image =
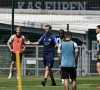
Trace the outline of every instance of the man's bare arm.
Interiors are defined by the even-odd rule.
[[[62,54],[58,53],[58,60],[60,66],[61,64],[61,55]]]
[[[98,40],[99,46],[97,49],[97,51],[100,51],[100,39]]]
[[[77,69],[78,59],[78,52],[75,52],[75,59],[76,67]]]
[[[10,42],[8,40],[7,45],[8,47],[11,52],[13,51],[11,48]]]
[[[40,44],[37,42],[31,42],[31,44],[36,45]]]
[[[38,45],[40,43],[38,42],[30,42],[29,40],[23,43],[28,44]]]
[[[25,52],[26,46],[26,45],[24,44],[22,53],[24,50]]]

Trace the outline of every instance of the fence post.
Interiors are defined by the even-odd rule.
[[[67,31],[69,31],[69,24],[67,24]]]
[[[14,0],[12,0],[12,17],[11,30],[11,36],[13,34],[14,30]]]
[[[36,46],[36,66],[34,67],[36,67],[35,71],[35,75],[38,76],[38,48],[40,47]]]

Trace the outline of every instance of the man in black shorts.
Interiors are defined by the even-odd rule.
[[[8,79],[10,79],[12,77],[12,73],[16,59],[16,52],[19,52],[20,54],[20,60],[23,60],[22,59],[22,54],[26,47],[27,46],[23,43],[26,41],[25,38],[21,33],[21,27],[17,27],[16,30],[16,34],[12,35],[9,40],[8,39],[7,46],[8,46],[10,51],[11,51],[12,55],[11,57],[12,61],[10,67],[10,71]],[[22,46],[23,46],[23,47],[22,48]],[[21,62],[22,61],[20,61],[20,62]],[[18,78],[18,77],[17,76],[17,78]]]
[[[61,60],[61,65],[62,77],[64,80],[64,84],[65,90],[69,90],[69,76],[72,81],[72,90],[76,90],[76,85],[77,87],[76,82],[76,71],[78,56],[78,48],[76,43],[71,40],[72,38],[72,33],[68,31],[67,31],[65,35],[65,40],[61,42],[62,43],[58,46],[61,47],[59,49],[61,50],[58,50],[60,54]]]

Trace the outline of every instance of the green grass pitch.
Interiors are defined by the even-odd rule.
[[[50,78],[48,78],[46,86],[43,86],[40,84],[43,79],[43,76],[37,76],[39,77],[35,76],[23,76],[22,79],[22,90],[64,90],[64,86],[60,84],[62,83],[61,82],[60,77],[56,76],[55,77],[55,81],[56,79],[57,86],[50,86],[51,82]],[[77,90],[100,90],[95,87],[100,84],[100,77],[98,76],[86,76],[82,77],[77,77]],[[7,76],[0,76],[0,90],[18,90],[17,81],[16,77],[13,76],[11,79],[7,79]],[[70,90],[71,90],[71,84],[69,84],[70,88]]]

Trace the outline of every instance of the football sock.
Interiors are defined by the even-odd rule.
[[[10,73],[9,75],[11,78],[12,74],[12,73]]]
[[[62,79],[62,82],[64,82],[64,79]]]
[[[44,78],[44,82],[48,81],[47,80],[47,78]]]
[[[55,82],[54,78],[50,80],[52,80],[52,83],[56,83]]]

